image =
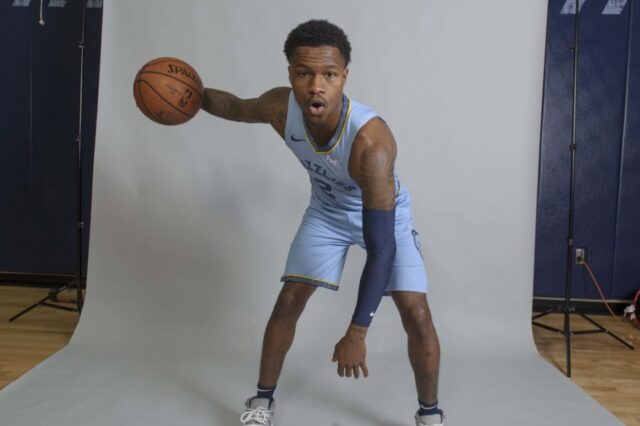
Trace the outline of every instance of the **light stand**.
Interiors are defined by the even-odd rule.
[[[572,130],[570,150],[571,154],[569,221],[567,245],[565,289],[565,297],[563,303],[557,307],[533,316],[533,325],[561,334],[565,337],[566,349],[566,376],[571,378],[571,336],[576,335],[602,333],[607,334],[633,351],[635,347],[628,343],[612,332],[581,312],[577,311],[572,302],[572,274],[574,258],[574,219],[576,172],[576,153],[577,149],[576,138],[577,84],[578,73],[579,35],[579,1],[575,1],[574,47],[570,50],[574,55],[573,79]],[[534,321],[537,319],[555,312],[561,312],[565,315],[563,329],[556,328]],[[597,329],[577,331],[571,331],[571,314],[577,314],[592,324]]]
[[[50,290],[48,295],[9,319],[10,323],[38,306],[45,306],[68,311],[81,313],[83,305],[83,296],[82,291],[86,286],[86,275],[84,270],[83,253],[83,234],[84,226],[82,206],[82,124],[83,98],[83,81],[84,59],[85,28],[86,8],[86,2],[83,2],[83,9],[81,39],[78,44],[80,51],[80,78],[78,130],[75,141],[77,144],[77,163],[78,167],[77,176],[77,219],[76,224],[77,246],[77,269],[75,278],[69,283],[60,287]],[[73,308],[47,302],[50,301],[57,301],[57,295],[63,291],[75,287],[77,291],[76,306]]]

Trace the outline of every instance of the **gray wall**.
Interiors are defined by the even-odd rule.
[[[182,344],[193,345],[193,336],[212,336],[196,343],[207,348],[259,347],[265,322],[280,287],[279,279],[289,245],[309,198],[307,175],[269,126],[225,122],[202,113],[186,125],[165,128],[148,120],[135,108],[131,91],[133,77],[141,65],[157,56],[177,56],[194,65],[208,86],[225,89],[244,97],[254,96],[271,87],[288,84],[282,44],[290,28],[311,17],[328,18],[347,30],[353,45],[353,62],[346,91],[355,99],[375,107],[391,126],[399,145],[398,173],[413,195],[415,226],[421,232],[431,286],[430,298],[443,341],[452,346],[483,335],[466,327],[469,322],[485,321],[495,327],[514,327],[524,347],[531,348],[529,317],[532,288],[535,204],[544,39],[545,6],[536,3],[518,4],[505,0],[487,3],[414,1],[400,8],[392,2],[330,2],[317,5],[285,0],[277,4],[252,2],[198,2],[187,8],[180,3],[147,1],[114,2],[105,17],[105,25],[95,171],[93,228],[90,253],[87,309],[73,339],[84,342],[148,342],[152,347],[171,337],[177,349]],[[326,324],[321,331],[336,336],[348,326],[364,256],[358,248],[350,254],[340,293],[317,292],[302,321],[301,345],[315,345],[316,324]],[[399,323],[391,301],[385,300],[374,324]],[[372,331],[372,350],[386,341]],[[513,346],[512,338],[502,344]]]

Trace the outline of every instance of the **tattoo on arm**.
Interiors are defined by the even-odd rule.
[[[269,90],[257,98],[247,99],[241,99],[230,93],[216,89],[206,88],[204,91],[202,109],[218,117],[229,120],[250,123],[270,123],[279,134],[284,135],[284,130],[286,122],[286,117],[290,88],[284,87],[280,87]]]
[[[206,88],[204,91],[202,109],[213,115],[229,120],[238,121],[248,121],[252,118],[246,112],[246,104],[251,102],[251,100],[243,100],[230,93],[216,89]],[[251,121],[255,122],[256,120]]]
[[[277,87],[266,92],[257,99],[256,109],[264,121],[268,123],[284,138],[289,98],[289,96],[291,89],[287,87]]]
[[[354,143],[349,167],[352,176],[361,188],[364,207],[372,209],[389,210],[395,206],[395,199],[396,193],[394,171],[394,164],[396,156],[396,146],[395,141],[387,125],[381,119],[373,119],[361,129]]]

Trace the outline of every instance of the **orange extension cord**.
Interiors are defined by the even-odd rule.
[[[605,297],[601,287],[594,274],[591,268],[586,260],[582,264],[584,265],[588,272],[599,294],[610,314],[620,323],[624,323],[613,311],[607,301]],[[627,336],[627,339],[633,343],[634,343],[635,339],[634,333],[630,331]],[[631,330],[636,331],[629,322],[629,327],[631,327]]]

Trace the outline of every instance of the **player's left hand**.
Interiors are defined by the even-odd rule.
[[[334,351],[332,362],[338,362],[338,367],[337,371],[340,378],[346,376],[350,378],[353,376],[357,380],[360,376],[360,368],[365,378],[368,377],[368,368],[366,364],[366,345],[364,336],[367,334],[358,331],[354,332],[353,325],[336,345]]]

